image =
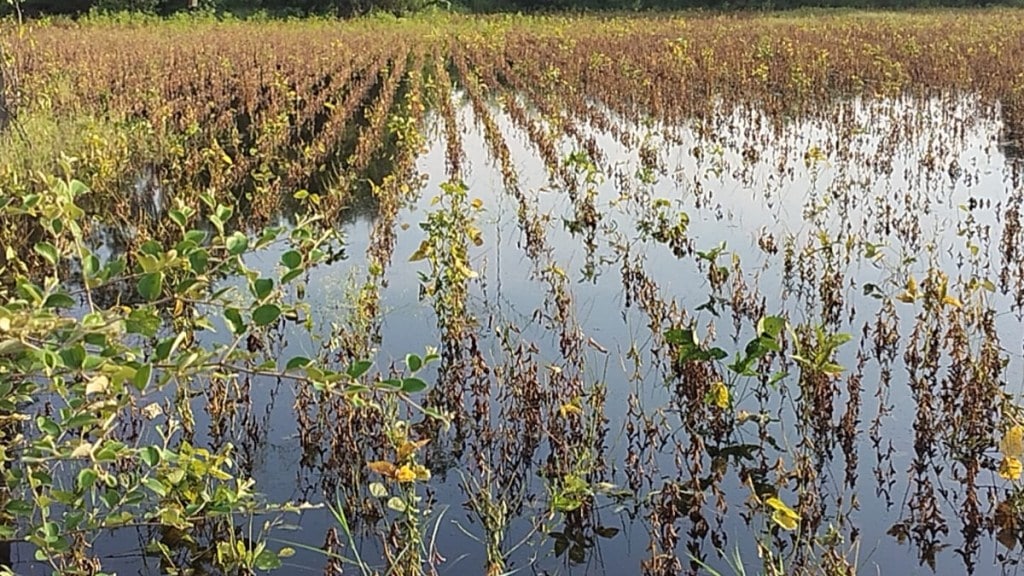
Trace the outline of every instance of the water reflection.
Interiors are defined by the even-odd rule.
[[[1004,100],[1002,104],[1002,125],[999,137],[999,149],[1014,166],[1018,166],[1024,158],[1024,104],[1020,103],[1020,98]]]
[[[383,375],[401,372],[405,353],[436,344],[441,362],[427,376],[434,386],[415,401],[451,416],[450,428],[399,405],[375,412],[257,377],[209,388],[193,405],[208,444],[237,446],[238,462],[274,500],[298,499],[344,505],[355,537],[348,543],[327,510],[304,514],[300,540],[344,552],[353,546],[375,567],[394,561],[412,527],[390,499],[399,488],[366,464],[395,461],[402,450],[433,475],[419,487],[428,561],[447,574],[513,571],[660,575],[698,572],[702,562],[728,574],[733,556],[752,572],[884,572],[987,573],[1017,562],[1019,484],[999,477],[998,437],[1018,413],[1021,354],[1010,349],[1021,332],[1024,257],[1020,219],[1021,192],[1006,177],[1020,159],[1020,124],[1004,110],[1001,119],[970,96],[943,99],[851,100],[781,126],[750,106],[719,110],[710,130],[702,121],[635,124],[607,109],[583,118],[564,138],[546,129],[543,111],[482,98],[472,85],[451,99],[451,117],[438,116],[427,149],[413,166],[425,179],[398,203],[378,188],[400,160],[368,169],[377,175],[350,183],[339,223],[349,235],[348,257],[317,270],[305,287],[321,331],[311,340],[285,325],[262,344],[266,358],[319,355],[341,365],[376,350]],[[147,172],[138,191],[141,211],[154,218],[174,196]],[[410,259],[424,243],[450,260]],[[296,562],[318,569],[330,561],[311,552]],[[286,201],[275,221],[295,221]],[[271,271],[280,256],[272,251],[260,265]],[[106,248],[115,253],[126,240],[112,235]],[[447,222],[432,233],[423,222]],[[457,177],[462,188],[441,185]]]

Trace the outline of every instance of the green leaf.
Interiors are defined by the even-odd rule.
[[[275,570],[282,566],[282,562],[276,553],[269,549],[265,549],[255,558],[255,565],[257,569],[266,571]]]
[[[205,241],[207,237],[207,232],[200,230],[190,230],[184,234],[184,240],[190,241],[198,245],[202,245]]]
[[[687,345],[696,345],[698,342],[695,333],[692,329],[671,329],[665,332],[664,336],[667,343],[680,346]]]
[[[163,246],[158,242],[151,239],[144,242],[140,247],[140,251],[145,254],[158,257],[162,255],[163,251]]]
[[[233,333],[237,335],[244,333],[247,328],[238,308],[226,308],[223,313],[225,318],[228,322]]]
[[[255,281],[253,285],[254,293],[257,298],[261,300],[267,297],[273,289],[274,281],[269,278],[260,278]]]
[[[87,354],[85,349],[80,343],[72,346],[68,346],[62,349],[59,354],[65,366],[76,370],[82,368]]]
[[[844,367],[840,365],[835,363],[827,362],[821,367],[821,371],[829,375],[836,375],[840,374],[844,371]]]
[[[372,365],[372,362],[368,360],[359,360],[350,365],[346,373],[351,379],[357,379],[366,373]]]
[[[255,309],[252,315],[254,323],[258,326],[265,326],[274,322],[279,318],[281,311],[277,305],[273,304],[264,304]]]
[[[759,335],[767,335],[774,339],[778,338],[782,333],[786,325],[786,320],[779,316],[768,316],[763,318],[758,322],[757,329]]]
[[[15,499],[17,500],[12,500],[7,503],[4,508],[5,512],[16,515],[23,516],[31,514],[34,510],[33,505],[27,501]]]
[[[285,370],[291,370],[304,367],[310,364],[311,360],[307,358],[299,356],[300,357],[294,357],[289,360],[286,365]]]
[[[120,496],[117,491],[111,490],[106,490],[101,496],[101,498],[107,506],[107,507],[112,509],[116,507],[120,498]],[[110,525],[110,520],[109,518],[104,521],[105,525]]]
[[[836,333],[831,339],[831,343],[835,349],[848,342],[852,339],[852,335],[849,333]]]
[[[37,427],[45,434],[51,437],[56,437],[60,436],[61,432],[60,426],[53,420],[47,417],[40,416],[36,418]]]
[[[172,485],[176,486],[184,480],[185,476],[185,471],[181,469],[173,469],[167,474],[167,478],[171,483]]]
[[[208,252],[204,249],[198,249],[189,254],[188,258],[193,271],[198,274],[202,274],[206,272],[208,268],[209,258]]]
[[[429,386],[426,382],[418,378],[410,377],[402,380],[401,390],[405,393],[417,393],[424,390]]]
[[[160,449],[154,446],[146,446],[139,450],[139,456],[141,460],[151,467],[156,466],[161,460],[161,454]]]
[[[408,354],[405,360],[408,367],[410,371],[415,372],[419,371],[423,364],[422,359],[418,355],[414,354]]]
[[[46,301],[42,303],[44,307],[53,308],[66,308],[75,307],[76,302],[72,297],[65,293],[61,292],[57,292],[46,297]]]
[[[94,254],[90,253],[83,259],[83,268],[85,276],[91,278],[96,276],[100,268],[100,261]]]
[[[155,337],[161,325],[161,321],[155,310],[147,307],[133,310],[129,315],[126,321],[126,328],[129,333],[142,335],[148,337]]]
[[[136,371],[132,379],[133,386],[140,392],[146,389],[150,382],[152,373],[152,365],[147,363],[140,366]]]
[[[41,530],[47,543],[50,544],[54,543],[58,539],[60,532],[60,527],[56,522],[48,521],[41,526]]]
[[[86,370],[96,370],[100,368],[106,361],[102,357],[90,354],[85,356],[82,362],[82,367]]]
[[[162,482],[155,478],[149,477],[144,480],[144,484],[153,492],[159,496],[163,497],[167,495],[167,489]]]
[[[84,183],[76,179],[72,179],[69,183],[70,190],[72,197],[76,197],[89,191],[89,187]]]
[[[83,492],[89,490],[95,483],[98,478],[98,474],[93,468],[84,468],[79,473],[77,477],[77,485],[79,490]]]
[[[177,336],[163,339],[159,341],[155,349],[155,359],[158,361],[162,361],[169,358],[186,338],[186,332],[182,331]]]
[[[34,247],[34,251],[45,259],[49,263],[53,266],[56,266],[60,258],[58,250],[53,244],[45,241],[37,243]]]
[[[286,267],[293,270],[299,268],[302,262],[302,256],[297,250],[290,250],[281,255],[281,263]]]
[[[39,287],[28,281],[18,281],[16,288],[18,293],[24,298],[28,300],[33,304],[40,303],[43,301],[42,293]]]
[[[225,222],[231,218],[233,214],[233,208],[230,206],[221,204],[216,207],[215,214],[220,221]]]
[[[715,347],[708,350],[707,353],[709,358],[716,361],[724,359],[728,357],[728,353],[722,349],[717,347]]]
[[[147,273],[159,271],[163,266],[161,260],[157,256],[139,253],[135,255],[142,272]]]
[[[94,415],[89,413],[82,414],[79,414],[67,419],[63,423],[63,428],[66,430],[70,430],[79,429],[99,423],[101,420]]]
[[[302,268],[296,268],[291,270],[282,276],[280,280],[281,284],[286,284],[298,277],[302,275],[304,271]]]
[[[779,371],[772,375],[768,382],[768,385],[773,387],[777,385],[781,380],[788,376],[788,372],[784,371]]]
[[[105,461],[110,461],[115,460],[124,453],[125,446],[123,443],[111,440],[107,440],[99,449],[94,452],[94,456],[96,460]]]
[[[262,248],[276,241],[280,234],[282,229],[279,227],[271,227],[263,230],[256,243],[255,248],[258,249]]]
[[[246,251],[248,247],[248,239],[246,235],[237,231],[225,240],[225,244],[230,254],[234,256],[240,255]]]
[[[181,228],[184,229],[187,223],[187,219],[184,213],[178,210],[170,210],[168,213],[169,218],[176,224]]]
[[[164,276],[163,272],[151,272],[142,276],[139,281],[137,286],[138,292],[142,297],[148,301],[152,301],[159,297],[162,287]]]
[[[107,279],[113,278],[119,276],[126,268],[126,262],[123,256],[108,261],[103,268],[103,277]]]

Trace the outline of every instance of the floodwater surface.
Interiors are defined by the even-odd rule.
[[[380,572],[409,538],[422,539],[426,563],[439,574],[590,574],[763,573],[776,566],[780,573],[985,574],[1016,571],[1024,533],[1014,518],[1021,482],[1001,472],[1001,439],[1012,426],[1024,386],[1024,234],[1021,227],[1020,145],[998,110],[968,95],[928,98],[836,100],[813,117],[769,118],[753,107],[717,109],[713,117],[672,124],[623,120],[608,110],[600,126],[582,122],[570,132],[532,111],[490,103],[480,110],[458,90],[452,96],[463,153],[453,158],[441,114],[428,111],[426,146],[414,165],[422,177],[393,214],[384,214],[372,191],[361,191],[344,214],[345,257],[303,278],[313,313],[311,334],[287,324],[275,333],[270,352],[280,358],[330,356],[343,363],[370,353],[382,375],[406,370],[405,355],[435,348],[441,358],[420,375],[431,385],[410,400],[448,416],[444,424],[401,402],[388,417],[361,414],[343,403],[320,405],[290,383],[255,377],[244,380],[246,402],[214,413],[203,395],[193,401],[198,431],[211,447],[233,443],[237,463],[269,500],[310,503],[302,515],[284,515],[268,538],[298,548],[284,569],[293,573],[323,573],[327,557],[315,551],[333,538],[336,553]],[[378,474],[371,463],[394,460],[396,433],[417,444],[416,460],[430,475],[403,486]],[[158,560],[117,555],[139,538],[121,531],[100,542],[118,574],[161,572]],[[405,489],[420,495],[415,532],[390,498]],[[273,272],[281,254],[269,249],[252,265]],[[41,570],[20,547],[16,572]],[[327,507],[344,508],[350,535]],[[489,136],[488,121],[504,138]]]

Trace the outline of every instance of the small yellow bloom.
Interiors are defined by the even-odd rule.
[[[1000,443],[1000,450],[1004,456],[1011,456],[1017,458],[1024,456],[1024,427],[1018,424],[1011,427],[1006,431]]]
[[[717,407],[724,410],[730,407],[730,395],[728,387],[722,381],[718,381],[712,384],[708,397],[708,400]]]
[[[772,520],[781,527],[786,530],[795,530],[802,517],[798,514],[779,499],[775,497],[770,497],[764,501],[769,507],[773,508]]]
[[[428,481],[431,477],[431,473],[429,469],[424,466],[419,464],[416,464],[411,467],[415,474],[415,479],[418,481]]]
[[[580,400],[577,398],[569,402],[564,404],[559,407],[559,413],[562,418],[568,418],[572,414],[583,414]]]
[[[412,466],[407,464],[398,468],[394,476],[395,480],[401,483],[409,483],[415,481],[417,477],[417,473]]]
[[[1024,464],[1018,458],[1011,456],[1005,456],[999,467],[998,473],[1000,477],[1008,480],[1015,481],[1019,479],[1024,468]]]

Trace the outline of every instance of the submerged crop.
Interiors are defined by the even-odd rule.
[[[236,573],[280,567],[399,574],[539,572],[845,574],[876,570],[986,573],[1018,563],[1024,517],[1021,469],[1024,254],[1020,212],[1024,18],[1014,10],[732,18],[724,16],[433,18],[403,21],[147,24],[41,24],[2,31],[17,96],[15,127],[0,134],[0,465],[0,560],[18,574],[39,571],[31,558],[64,572],[136,571]]]

